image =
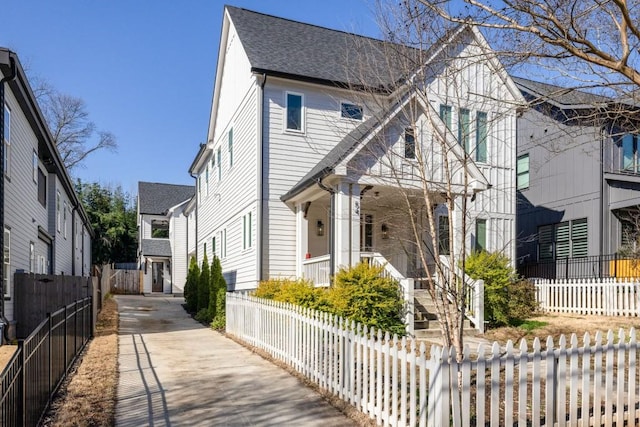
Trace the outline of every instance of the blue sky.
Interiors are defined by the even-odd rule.
[[[117,154],[104,151],[95,154],[85,162],[85,167],[75,171],[74,175],[84,181],[121,185],[125,191],[136,194],[138,181],[166,182],[180,184],[194,184],[187,171],[197,151],[198,145],[206,139],[224,2],[211,0],[168,1],[164,0],[55,0],[21,0],[3,2],[0,32],[0,45],[14,50],[29,73],[44,78],[60,91],[84,99],[92,119],[99,129],[109,130],[116,135],[119,146]],[[305,1],[277,0],[228,0],[228,4],[286,18],[377,37],[374,0],[327,0]]]

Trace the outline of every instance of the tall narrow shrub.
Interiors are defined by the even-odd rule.
[[[198,284],[197,311],[199,315],[202,309],[208,310],[209,303],[210,287],[210,268],[208,260],[206,253],[205,254],[202,263]]]
[[[208,311],[211,318],[215,318],[217,306],[216,301],[218,292],[219,284],[219,277],[221,277],[221,264],[219,259],[215,254],[211,264],[209,299]]]
[[[226,319],[226,299],[227,285],[222,272],[220,261],[216,256],[214,259],[214,266],[213,270],[217,276],[217,290],[215,314],[213,318],[212,327],[216,329],[222,329],[225,327]]]
[[[198,295],[197,291],[199,282],[200,270],[196,260],[193,256],[190,260],[189,268],[184,289],[184,296],[185,300],[186,308],[188,312],[192,313],[197,311],[197,301]]]

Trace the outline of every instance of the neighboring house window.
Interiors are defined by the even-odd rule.
[[[207,254],[207,248],[206,241],[203,245],[203,253],[205,257]]]
[[[217,152],[217,160],[218,178],[219,182],[221,179],[221,169],[222,165],[221,156],[221,149],[222,148],[218,147]]]
[[[447,127],[449,129],[451,129],[452,125],[452,107],[447,105],[440,105],[440,117]]]
[[[46,176],[43,171],[38,168],[38,200],[43,207],[46,207]]]
[[[439,255],[450,255],[450,251],[449,221],[449,217],[445,215],[438,216],[438,235]]]
[[[415,134],[413,128],[405,128],[404,139],[405,143],[404,148],[405,154],[405,158],[410,159],[416,159]]]
[[[65,240],[67,237],[67,209],[68,209],[66,201],[65,200],[63,207],[63,233]]]
[[[486,250],[486,244],[487,240],[486,236],[487,228],[486,219],[476,219],[475,231],[475,251],[482,251]]]
[[[517,190],[523,190],[529,188],[530,177],[529,172],[530,168],[529,159],[529,154],[525,154],[517,158]]]
[[[228,133],[228,144],[229,164],[230,169],[233,165],[233,128],[231,128]]]
[[[56,196],[56,215],[57,231],[60,232],[61,230],[61,212],[60,193],[61,192],[57,191]]]
[[[215,257],[216,253],[216,239],[215,235],[212,239],[212,253]]]
[[[304,118],[303,109],[303,96],[300,94],[290,93],[286,92],[286,130],[303,131],[303,122]]]
[[[627,134],[621,138],[622,152],[622,169],[627,172],[637,173],[640,172],[640,160],[638,154],[638,141],[640,138],[640,136],[636,135]]]
[[[487,163],[487,130],[487,113],[483,112],[477,112],[476,123],[476,159],[478,162]]]
[[[542,226],[538,228],[538,254],[539,260],[546,260],[561,259],[571,257],[586,257],[588,253],[588,235],[587,218],[580,219]]]
[[[9,228],[5,227],[4,230],[4,254],[3,263],[4,261],[3,270],[3,278],[4,298],[10,298],[10,280],[11,276],[10,271],[11,267],[10,263],[11,253],[10,249],[11,245],[10,241],[11,233]]]
[[[34,150],[32,154],[32,176],[34,183],[38,184],[38,173],[39,169],[38,164],[38,156],[36,151]]]
[[[251,248],[252,244],[252,213],[250,212],[243,216],[243,249]]]
[[[459,143],[464,149],[467,154],[471,152],[470,139],[471,120],[470,117],[470,110],[462,108],[459,111],[458,141]]]
[[[169,222],[166,220],[151,220],[151,238],[169,238]]]
[[[30,258],[29,268],[29,272],[31,273],[35,273],[36,269],[36,263],[35,248],[35,244],[34,242],[30,242],[30,255],[29,260]]]
[[[343,102],[341,104],[341,117],[350,119],[359,120],[363,120],[363,110],[361,106],[355,104]]]
[[[4,169],[5,175],[10,176],[10,166],[11,144],[11,136],[10,138],[11,130],[11,113],[9,107],[5,103],[4,108],[4,136],[3,134],[4,142],[4,149],[5,147],[4,156]]]

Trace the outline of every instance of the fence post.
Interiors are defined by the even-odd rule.
[[[66,368],[68,360],[68,326],[67,307],[65,304],[64,311],[64,323],[63,321],[64,329],[64,365],[65,367],[63,377],[66,376]]]
[[[568,280],[569,278],[569,259],[567,256],[565,259],[565,279]]]
[[[617,273],[618,259],[618,255],[616,252],[614,255],[614,273],[613,277],[617,277]]]
[[[47,313],[48,325],[48,383],[48,391],[50,395],[52,391],[52,318],[51,313]]]
[[[20,384],[21,392],[19,397],[18,418],[17,416],[18,425],[25,427],[26,425],[26,412],[27,408],[26,403],[26,358],[25,351],[24,340],[18,340],[18,348],[21,354],[20,358],[21,372]]]

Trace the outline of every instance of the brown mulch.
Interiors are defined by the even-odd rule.
[[[0,348],[0,372],[2,372],[6,366],[17,349],[17,345],[1,345]]]
[[[118,377],[117,365],[118,353],[118,311],[117,304],[113,298],[106,298],[97,319],[95,336],[89,343],[68,378],[62,385],[52,403],[49,412],[45,418],[44,426],[113,426],[115,421],[115,408]]]

